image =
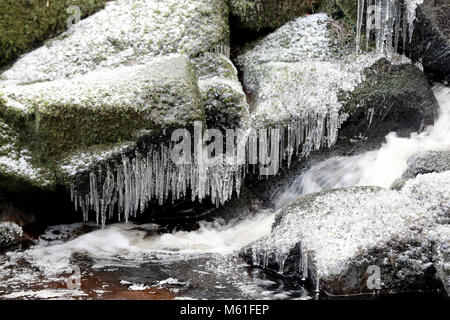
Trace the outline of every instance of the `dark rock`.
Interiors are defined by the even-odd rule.
[[[230,0],[230,11],[232,18],[237,21],[237,26],[242,29],[257,31],[264,29],[275,29],[287,22],[306,13],[316,12],[317,9],[324,0],[311,0],[307,1],[291,0]]]
[[[19,209],[12,205],[9,204],[7,205],[0,206],[0,222],[12,222],[22,227],[27,224],[34,223],[37,221],[34,215]]]
[[[414,22],[414,31],[411,43],[407,49],[407,54],[412,60],[422,63],[425,72],[431,75],[432,79],[450,82],[450,2],[447,0],[425,0],[416,10],[416,18]]]
[[[359,136],[366,138],[378,137],[382,140],[389,132],[396,131],[399,136],[407,136],[412,132],[420,132],[428,125],[432,125],[438,115],[439,106],[427,81],[422,72],[414,66],[409,64],[395,65],[383,58],[370,67],[364,70],[365,80],[356,89],[349,93],[340,96],[344,103],[343,110],[348,113],[349,117],[343,125],[339,137],[355,138]]]

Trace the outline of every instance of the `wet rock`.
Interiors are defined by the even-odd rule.
[[[450,224],[436,226],[432,231],[430,236],[433,242],[433,262],[436,269],[436,276],[441,282],[448,296],[450,297]]]
[[[392,184],[391,189],[398,190],[402,189],[407,180],[415,178],[418,174],[425,174],[435,172],[442,172],[450,170],[450,151],[427,151],[411,156],[407,161],[407,167],[401,177]]]
[[[7,249],[7,248],[15,245],[19,242],[21,237],[23,236],[23,232],[21,227],[15,223],[13,222],[0,222],[0,250]]]
[[[444,234],[436,235],[433,241],[430,236],[434,228],[439,225],[439,219],[449,213],[450,194],[447,187],[450,182],[450,172],[419,175],[415,180],[408,181],[402,191],[393,191],[372,187],[356,187],[326,191],[301,197],[278,213],[270,235],[262,238],[243,250],[242,255],[255,265],[271,269],[284,274],[306,279],[315,285],[319,283],[321,289],[332,294],[341,294],[369,292],[373,289],[368,283],[371,274],[367,274],[369,266],[380,267],[381,277],[380,289],[386,291],[433,290],[433,267],[439,270],[438,254],[432,250],[441,252],[440,246],[436,246],[436,241],[446,243]]]
[[[433,79],[450,82],[450,3],[446,0],[424,0],[422,4],[417,7],[416,12],[416,18],[414,22],[414,32],[411,42],[407,47],[407,55],[414,61],[420,62],[423,66],[426,73],[430,74]]]
[[[258,31],[262,29],[275,29],[287,22],[306,13],[315,12],[320,5],[324,1],[320,0],[301,1],[295,0],[258,0],[254,1],[244,0],[230,0],[230,9],[231,17],[237,21],[237,26],[240,28],[254,31]]]

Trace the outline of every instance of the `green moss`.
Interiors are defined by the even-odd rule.
[[[317,12],[317,10],[324,0],[242,0],[230,0],[231,15],[237,20],[239,27],[246,29],[257,31],[264,29],[275,29],[289,21],[307,13],[312,13]]]
[[[82,17],[89,16],[103,7],[107,0],[4,0],[0,0],[0,66],[12,61],[24,52],[26,52],[46,39],[59,34],[67,28],[67,21],[71,14],[67,13],[67,8],[72,5],[79,6]]]
[[[200,98],[195,71],[185,56],[157,59],[148,65],[127,68],[116,73],[105,73],[112,78],[105,85],[100,81],[99,86],[88,77],[80,82],[67,80],[13,87],[4,89],[10,103],[0,103],[0,116],[20,134],[20,144],[27,146],[37,159],[44,162],[59,159],[79,150],[97,145],[118,143],[131,140],[138,130],[151,130],[154,136],[158,136],[162,130],[175,126],[184,126],[194,121],[203,119],[204,109]],[[14,103],[21,105],[24,109],[16,107]],[[68,90],[73,90],[73,93],[67,93]],[[122,82],[124,76],[129,77]]]

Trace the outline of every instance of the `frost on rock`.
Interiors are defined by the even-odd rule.
[[[119,1],[108,2],[103,10],[81,21],[59,36],[45,43],[45,45],[23,56],[8,70],[1,75],[0,79],[7,80],[15,80],[22,83],[69,78],[95,70],[131,63],[144,63],[150,58],[157,56],[177,53],[184,54],[194,57],[201,53],[210,51],[213,46],[229,44],[228,9],[224,0],[124,0]]]
[[[72,152],[84,147],[130,140],[138,130],[153,130],[156,136],[160,130],[173,126],[179,127],[191,124],[196,120],[202,120],[204,115],[194,70],[186,56],[180,55],[172,55],[167,57],[155,58],[143,65],[127,66],[96,71],[71,79],[67,79],[23,85],[13,85],[9,82],[0,83],[0,97],[5,102],[0,107],[4,113],[21,119],[35,126],[36,135],[42,142],[41,148],[46,157],[57,157],[66,152]]]
[[[197,67],[198,85],[205,109],[206,119],[207,126],[211,128],[232,129],[232,128],[248,126],[249,114],[249,108],[244,91],[238,77],[237,70],[232,61],[226,55],[219,53],[206,53],[198,58],[194,62]]]
[[[18,240],[23,234],[22,228],[15,223],[11,222],[0,222],[0,248],[8,246],[12,244]]]
[[[365,79],[361,72],[381,57],[373,53],[361,54],[355,53],[352,49],[342,45],[333,37],[329,27],[329,17],[325,14],[315,14],[292,21],[256,43],[248,50],[238,57],[238,64],[242,67],[244,75],[244,87],[253,95],[251,120],[258,127],[282,124],[287,127],[287,152],[289,160],[293,153],[307,155],[310,151],[317,150],[323,146],[332,146],[336,141],[339,127],[346,118],[346,114],[340,112],[342,105],[337,95],[342,91],[351,91]]]
[[[14,130],[0,119],[0,176],[4,183],[8,184],[8,179],[27,181],[33,185],[45,186],[50,182],[44,177],[48,174],[42,169],[34,165],[32,159],[30,152],[26,149],[22,149],[17,145],[18,135]]]
[[[337,290],[336,283],[345,278],[351,283],[351,277],[362,279],[363,275],[357,277],[351,272],[366,272],[368,265],[375,264],[384,270],[383,279],[387,285],[402,284],[422,277],[425,271],[432,263],[428,256],[431,246],[429,236],[430,229],[450,214],[450,172],[436,173],[418,176],[415,180],[410,180],[401,192],[372,187],[357,187],[327,191],[302,197],[278,213],[271,234],[253,243],[249,248],[254,264],[266,267],[275,265],[280,273],[286,270],[287,261],[298,269],[290,271],[316,282],[320,280],[321,285],[331,290]],[[292,263],[292,259],[299,260]]]

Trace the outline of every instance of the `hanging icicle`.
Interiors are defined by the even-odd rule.
[[[402,39],[402,49],[404,54],[407,40],[411,41],[413,34],[414,27],[415,13],[417,6],[421,4],[424,0],[358,0],[357,21],[357,27],[356,44],[357,50],[360,50],[363,25],[365,25],[366,49],[368,49],[370,39],[373,39],[376,46],[376,52],[388,55],[397,52],[400,36]]]

